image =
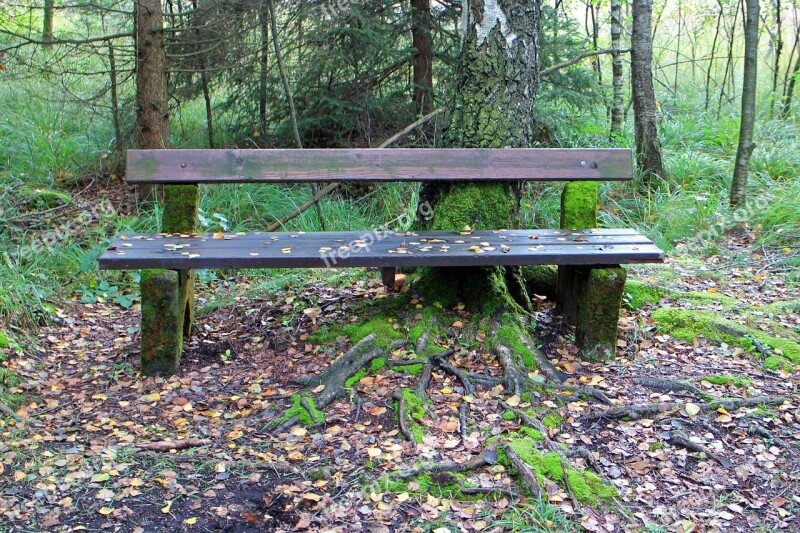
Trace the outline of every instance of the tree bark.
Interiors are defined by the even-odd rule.
[[[542,1],[518,2],[511,0],[470,0],[464,3],[461,25],[461,47],[448,125],[444,134],[443,145],[454,147],[529,147],[536,142],[538,129],[535,120],[534,104],[539,85],[539,39],[538,30]],[[421,203],[428,202],[433,207],[434,217],[428,221],[420,220],[422,226],[432,229],[492,229],[515,227],[519,205],[518,191],[508,184],[444,184],[426,183],[421,194]],[[503,269],[457,269],[428,269],[423,275],[421,285],[423,292],[432,292],[443,297],[438,301],[459,298],[476,311],[515,306],[507,284],[509,278]]]
[[[137,0],[134,4],[134,14],[136,57],[136,146],[141,149],[161,149],[170,147],[170,132],[168,98],[168,77],[162,23],[162,9],[161,0]],[[155,189],[149,186],[139,186],[139,200],[153,199]]]
[[[784,44],[782,33],[782,16],[781,12],[782,6],[780,0],[774,0],[775,16],[775,42],[774,61],[772,85],[772,94],[770,100],[770,116],[772,116],[775,103],[778,98],[778,85],[780,66],[780,62]]]
[[[631,59],[631,79],[633,99],[636,153],[637,162],[643,174],[644,185],[649,188],[653,178],[667,180],[663,164],[658,125],[657,109],[652,74],[652,36],[651,32],[652,0],[634,0],[633,5],[633,17]]]
[[[431,31],[431,23],[430,0],[411,0],[411,13],[412,45],[414,49],[413,88],[413,99],[416,113],[420,115],[426,115],[430,113],[433,107],[433,74],[432,70],[433,56],[433,51]]]
[[[622,27],[621,22],[621,5],[620,0],[611,0],[611,35],[612,61],[612,79],[613,101],[611,111],[611,119],[610,134],[612,139],[620,137],[623,120],[624,110],[624,79],[622,57],[620,52],[621,34]]]
[[[739,139],[730,197],[730,204],[735,207],[744,203],[746,199],[746,190],[750,158],[755,147],[753,136],[755,122],[757,74],[759,0],[746,0],[745,37],[745,56],[742,91],[742,104]]]

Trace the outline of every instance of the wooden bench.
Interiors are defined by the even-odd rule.
[[[303,150],[130,150],[127,159],[127,182],[134,184],[166,185],[162,234],[121,235],[99,259],[101,269],[144,270],[141,281],[142,297],[141,350],[143,374],[169,374],[177,371],[184,336],[190,333],[193,316],[194,269],[375,267],[381,269],[383,282],[392,288],[397,267],[457,267],[559,264],[559,305],[571,322],[577,323],[576,337],[583,354],[590,358],[605,358],[614,353],[616,326],[626,273],[620,264],[662,262],[665,254],[647,238],[631,229],[596,229],[596,181],[632,179],[632,154],[628,149],[311,149]],[[199,184],[229,183],[378,182],[429,181],[567,181],[562,198],[562,229],[528,230],[504,228],[478,231],[389,231],[385,229],[361,231],[195,234]],[[582,187],[575,193],[579,206],[570,203],[571,188]]]

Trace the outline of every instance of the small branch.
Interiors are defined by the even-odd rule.
[[[628,49],[604,49],[586,52],[583,53],[569,60],[544,69],[539,72],[539,76],[546,76],[554,72],[573,65],[587,58],[606,54],[623,53],[628,53],[632,50]]]
[[[409,442],[416,443],[415,436],[408,426],[407,417],[407,403],[405,397],[398,391],[394,391],[392,398],[398,402],[398,421],[400,430]]]
[[[167,452],[171,450],[181,450],[195,447],[211,445],[211,439],[184,439],[186,440],[172,441],[165,441],[146,443],[137,444],[136,447],[141,450],[160,452]]]

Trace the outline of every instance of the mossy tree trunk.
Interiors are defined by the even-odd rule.
[[[445,146],[486,148],[529,147],[535,144],[537,133],[534,111],[535,98],[539,85],[539,44],[538,31],[541,7],[541,1],[517,2],[509,0],[470,0],[464,2],[461,26],[462,41],[456,81],[450,104],[451,113],[444,139]],[[433,218],[421,223],[428,229],[494,229],[514,227],[517,223],[519,206],[519,191],[509,183],[457,183],[447,184],[427,183],[422,192],[422,202],[429,202],[434,210]],[[421,287],[422,293],[431,293],[445,305],[459,298],[470,308],[483,313],[529,306],[523,286],[514,272],[499,268],[455,268],[451,269],[429,269],[423,273]]]

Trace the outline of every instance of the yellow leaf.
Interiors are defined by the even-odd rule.
[[[715,287],[714,287],[707,289],[707,292],[710,293],[717,293],[718,291],[719,290]]]
[[[788,247],[786,247],[781,250],[785,253],[791,253],[792,251],[792,249]]]
[[[135,487],[139,487],[144,485],[144,481],[142,479],[138,478],[132,478],[130,482],[130,486]]]
[[[474,403],[475,400],[474,396],[470,395],[465,395],[463,398],[464,401],[470,404]]]
[[[110,515],[114,510],[113,508],[105,507],[101,507],[98,511],[101,515],[106,516]]]
[[[288,456],[289,459],[295,461],[302,461],[304,458],[304,454],[296,450],[289,453]]]
[[[369,447],[371,448],[367,448],[367,452],[370,458],[375,458],[380,457],[383,453],[381,449],[377,447]]]
[[[144,397],[148,401],[159,401],[161,398],[159,392],[149,394]]]
[[[303,437],[308,433],[307,429],[306,429],[302,427],[296,427],[292,430],[291,434],[297,437]]]
[[[313,389],[312,392],[316,394],[321,392],[325,389],[325,385],[324,384],[320,384],[320,385]]]
[[[317,502],[321,500],[323,498],[322,497],[314,493],[306,493],[302,495],[303,500],[304,499],[309,500]]]
[[[166,514],[170,513],[171,510],[172,500],[171,500],[167,502],[167,505],[160,509],[162,513]]]
[[[233,430],[227,434],[227,438],[231,440],[237,439],[243,436],[243,432],[240,430]]]
[[[693,403],[687,403],[685,406],[685,410],[689,416],[693,417],[693,416],[697,415],[700,411],[700,407],[697,405]]]
[[[448,387],[443,387],[440,392],[443,394],[449,394],[453,392],[453,390],[452,389]]]
[[[402,503],[408,500],[410,496],[408,492],[402,492],[397,495],[397,500]]]
[[[25,473],[21,471],[15,471],[14,474],[14,480],[17,482],[23,481],[26,477]]]
[[[197,520],[196,516],[191,518],[188,518],[184,520],[184,523],[188,525],[192,525],[196,524]]]
[[[520,404],[521,398],[517,395],[512,395],[506,402],[507,404],[512,407],[516,407]]]

